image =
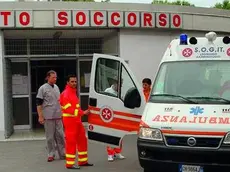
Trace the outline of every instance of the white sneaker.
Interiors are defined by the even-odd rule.
[[[116,158],[121,160],[126,158],[121,154],[116,154],[115,156]]]
[[[110,162],[114,161],[113,155],[108,155],[108,161]]]

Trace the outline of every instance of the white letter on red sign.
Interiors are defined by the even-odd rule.
[[[139,12],[125,12],[125,26],[128,27],[140,27],[140,21]]]
[[[154,13],[142,12],[141,15],[141,27],[148,27],[146,28],[150,27],[153,28],[151,27],[155,27],[155,14]]]
[[[72,16],[73,26],[80,27],[89,27],[89,11],[73,11]]]
[[[107,25],[106,18],[106,11],[91,11],[91,26],[105,26]]]
[[[171,14],[171,28],[182,28],[182,16],[178,14]]]
[[[157,20],[156,24],[157,22],[157,27],[160,28],[169,28],[169,14],[163,13],[157,13]]]
[[[108,14],[108,26],[111,27],[123,27],[123,13],[121,12],[113,12],[109,11]]]
[[[67,27],[71,26],[71,16],[70,18],[71,14],[71,11],[63,11],[57,10],[59,11],[55,11],[55,26],[62,27]]]

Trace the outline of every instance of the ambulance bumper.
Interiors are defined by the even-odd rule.
[[[141,167],[145,169],[145,172],[150,171],[164,171],[176,172],[180,171],[181,165],[190,165],[201,166],[204,172],[214,171],[216,172],[219,170],[222,172],[230,172],[230,146],[222,146],[218,149],[198,149],[193,148],[193,149],[178,147],[167,147],[163,142],[140,139],[138,137],[137,144],[138,152],[138,156]]]

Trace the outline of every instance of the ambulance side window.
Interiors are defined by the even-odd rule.
[[[128,72],[124,66],[122,64],[121,71],[121,85],[120,89],[121,91],[121,95],[120,97],[123,101],[126,94],[130,89],[135,88],[136,88],[136,87]]]
[[[118,90],[119,86],[118,82],[120,62],[115,60],[100,58],[97,61],[96,71],[95,84],[95,91],[98,93],[114,97],[118,97]]]

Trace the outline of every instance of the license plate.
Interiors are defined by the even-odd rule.
[[[179,172],[204,172],[203,167],[199,166],[187,165],[179,165]]]

